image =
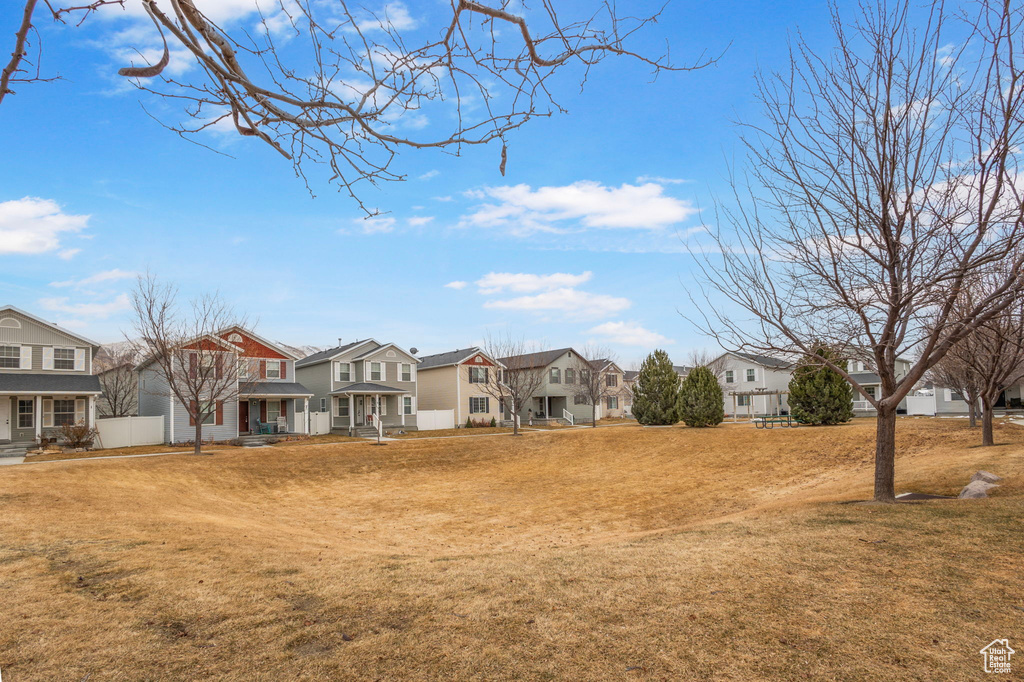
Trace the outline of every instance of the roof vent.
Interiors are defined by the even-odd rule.
[[[340,336],[338,339],[338,345],[339,347],[343,345],[342,339]]]

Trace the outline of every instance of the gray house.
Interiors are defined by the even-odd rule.
[[[528,420],[553,421],[564,420],[564,412],[569,412],[576,423],[582,421],[589,422],[592,418],[592,409],[589,403],[578,394],[574,385],[578,383],[576,373],[583,357],[572,348],[563,348],[498,359],[505,366],[525,370],[533,369],[543,373],[543,382],[541,386],[519,411],[520,421],[525,424]],[[503,406],[503,419],[510,420],[511,416],[508,406]],[[598,418],[602,417],[604,406],[598,406]]]
[[[365,339],[315,353],[295,363],[297,379],[313,393],[312,409],[331,414],[331,431],[366,435],[375,430],[378,422],[385,428],[416,430],[417,394],[417,368],[419,361],[413,354],[392,343],[380,343],[373,339]]]
[[[101,393],[98,378],[93,375],[93,358],[99,346],[94,342],[7,304],[0,308],[0,450],[19,450],[43,437],[55,437],[62,425],[76,423],[95,424],[97,396]]]

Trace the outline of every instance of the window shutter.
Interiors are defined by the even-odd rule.
[[[261,360],[259,364],[259,374],[261,379],[265,379],[267,376],[267,371],[266,364],[267,364],[265,360]]]
[[[411,379],[414,383],[417,379],[417,363],[413,362],[412,364],[411,362]]]
[[[54,370],[54,347],[43,347],[43,370]]]
[[[484,410],[485,414],[490,412],[489,405],[489,397],[485,397],[484,400]]]
[[[387,380],[387,374],[386,370],[387,362],[383,361],[380,362],[381,370],[381,380],[382,382]]]
[[[53,427],[53,399],[43,399],[43,427]]]
[[[943,389],[944,399],[945,402],[950,402],[952,399],[952,393],[951,389],[946,388],[948,389]]]
[[[336,361],[332,363],[334,375],[334,381],[340,381],[341,369],[340,367],[341,363]]]
[[[260,422],[267,422],[267,400],[260,400]]]
[[[196,422],[195,417],[197,410],[197,404],[194,400],[189,403],[189,426],[195,426]]]
[[[287,377],[287,360],[280,360],[280,379],[285,380]]]
[[[84,399],[75,399],[75,423],[86,423],[86,407],[87,401]]]
[[[363,382],[370,382],[370,366],[369,361],[364,361],[363,376]]]
[[[280,416],[287,417],[287,408],[286,410],[287,402],[284,398],[280,402]]]
[[[76,348],[74,352],[74,371],[85,371],[85,349],[80,348]]]
[[[198,375],[198,358],[197,353],[194,352],[189,354],[189,373],[192,380],[196,379]],[[193,414],[194,414],[194,409],[192,410]]]
[[[20,346],[20,360],[19,369],[32,369],[32,346]]]
[[[215,378],[220,380],[223,376],[223,356],[219,353],[215,358]]]
[[[414,395],[412,398],[412,414],[416,414],[416,407],[417,399]]]
[[[216,425],[223,425],[223,401],[216,401],[216,419],[215,421]]]

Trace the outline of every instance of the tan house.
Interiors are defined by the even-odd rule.
[[[608,359],[600,359],[591,362],[597,367],[606,388],[606,394],[598,413],[600,418],[620,418],[630,416],[629,409],[631,405],[631,393],[627,386],[625,378],[626,372],[613,361]]]
[[[493,381],[501,365],[476,346],[422,357],[418,366],[418,402],[420,410],[454,410],[454,422],[457,427],[464,426],[467,420],[490,422],[492,418],[499,422],[501,418],[498,399],[488,394],[483,387],[489,381]]]

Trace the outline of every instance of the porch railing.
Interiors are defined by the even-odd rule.
[[[570,425],[574,425],[574,417],[572,413],[565,409],[563,409],[563,419],[569,421]]]
[[[868,411],[874,409],[870,402],[866,400],[859,401],[853,401],[853,411]]]

